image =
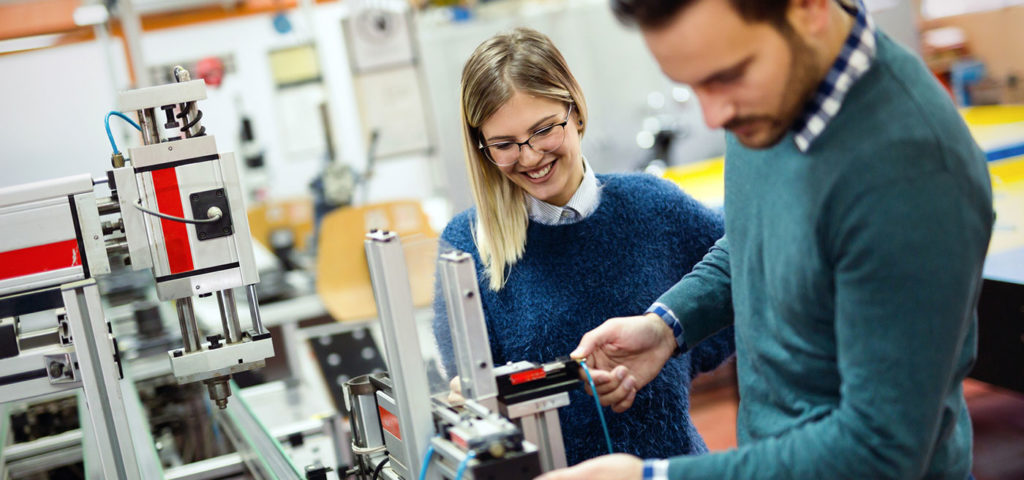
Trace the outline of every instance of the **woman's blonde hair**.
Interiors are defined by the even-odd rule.
[[[587,117],[587,108],[582,91],[561,54],[548,37],[535,30],[521,27],[493,37],[479,45],[467,61],[462,74],[460,111],[462,116],[465,156],[477,209],[474,239],[492,290],[500,290],[504,285],[509,268],[521,258],[525,249],[528,218],[525,191],[507,178],[479,149],[482,139],[480,128],[485,121],[518,92],[573,104],[579,121],[576,125],[582,138]]]

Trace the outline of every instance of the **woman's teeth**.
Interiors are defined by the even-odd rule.
[[[541,178],[548,174],[551,170],[552,164],[549,164],[543,168],[539,170],[528,172],[527,175],[531,178],[536,179]]]

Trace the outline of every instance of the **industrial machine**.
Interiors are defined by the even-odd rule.
[[[207,97],[203,80],[191,80],[185,68],[175,68],[176,83],[122,92],[118,97],[119,111],[136,112],[143,145],[127,149],[127,157],[116,149],[106,178],[94,179],[86,174],[0,189],[0,326],[0,403],[20,401],[60,391],[82,389],[88,409],[88,429],[97,443],[104,479],[144,478],[128,417],[134,406],[122,391],[123,359],[103,310],[96,279],[111,274],[111,263],[120,262],[134,270],[152,270],[159,300],[175,302],[183,347],[166,352],[177,383],[202,382],[218,408],[225,409],[231,392],[228,383],[233,374],[261,367],[275,354],[269,333],[262,327],[254,284],[258,282],[237,166],[231,153],[218,153],[213,135],[206,135],[196,102]],[[222,332],[202,335],[193,308],[193,297],[216,296],[220,308]],[[233,288],[245,288],[252,328],[241,328]]]
[[[545,471],[567,466],[557,409],[569,403],[568,391],[581,385],[577,362],[565,358],[540,365],[526,361],[493,368],[472,256],[456,251],[441,254],[437,265],[446,301],[464,404],[456,407],[430,395],[424,369],[402,248],[396,233],[372,230],[365,242],[390,372],[359,377],[345,383],[346,403],[351,413],[352,449],[355,458],[352,473],[362,479],[386,478],[393,479],[427,478],[462,479],[530,479]]]

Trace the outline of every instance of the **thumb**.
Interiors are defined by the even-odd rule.
[[[576,360],[584,359],[589,357],[599,348],[608,341],[606,339],[610,330],[607,321],[600,324],[597,328],[589,332],[580,339],[580,345],[568,355]]]
[[[570,357],[576,360],[586,359],[597,349],[602,340],[604,330],[602,325],[586,333],[582,338],[579,344],[574,351],[570,353]]]

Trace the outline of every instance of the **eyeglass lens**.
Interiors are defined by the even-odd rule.
[[[558,148],[562,143],[564,139],[564,125],[554,125],[534,133],[528,140],[528,144],[536,153],[548,153]],[[491,145],[487,147],[488,152],[492,160],[497,164],[502,166],[514,164],[518,161],[522,147],[520,144],[510,142]]]

